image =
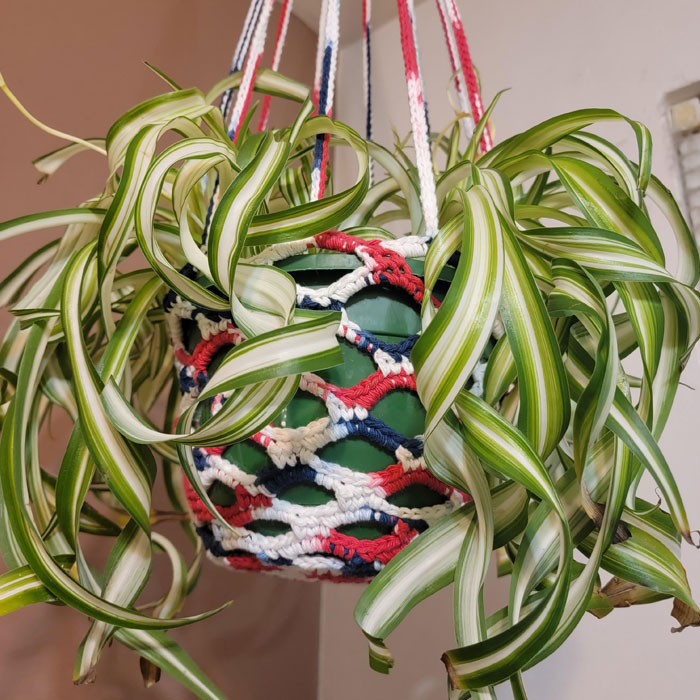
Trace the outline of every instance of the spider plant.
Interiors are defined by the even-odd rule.
[[[176,617],[199,572],[203,550],[189,521],[182,520],[194,547],[189,559],[157,529],[162,516],[150,500],[155,479],[164,479],[175,513],[186,513],[181,472],[226,529],[196,472],[191,447],[239,442],[270,422],[295,394],[301,373],[338,365],[337,313],[297,310],[294,279],[269,262],[314,234],[333,229],[358,231],[370,238],[392,239],[385,222],[423,242],[417,172],[402,148],[393,152],[363,139],[347,125],[312,114],[308,88],[271,71],[259,70],[255,90],[299,102],[299,116],[289,128],[255,133],[244,123],[235,144],[228,138],[216,100],[240,83],[240,73],[225,78],[205,94],[167,80],[170,90],[119,117],[104,139],[71,139],[70,144],[34,161],[46,178],[70,158],[91,148],[107,158],[110,175],[95,197],[77,207],[26,216],[0,225],[2,240],[52,227],[65,227],[61,237],[34,252],[0,285],[0,300],[15,316],[1,346],[0,548],[9,572],[0,578],[0,613],[38,602],[65,603],[92,620],[76,656],[75,681],[90,680],[105,644],[113,638],[142,655],[147,679],[160,667],[204,699],[224,697],[165,632],[210,616]],[[371,666],[386,673],[393,662],[384,641],[418,602],[453,582],[456,647],[443,655],[455,696],[494,697],[493,686],[509,679],[517,697],[525,697],[520,674],[555,650],[571,633],[587,610],[602,618],[617,605],[672,598],[688,612],[697,611],[680,559],[680,541],[692,539],[679,488],[658,445],[686,362],[700,332],[699,259],[692,237],[670,192],[651,173],[651,142],[646,127],[609,109],[579,110],[538,124],[477,158],[480,130],[464,145],[458,122],[433,140],[443,162],[436,177],[441,228],[424,255],[424,282],[429,293],[448,264],[455,272],[440,306],[428,292],[421,308],[422,333],[412,355],[418,390],[427,415],[424,435],[426,463],[439,479],[471,495],[471,501],[430,528],[399,553],[363,592],[355,617],[369,641]],[[228,352],[197,401],[180,410],[162,302],[169,289],[202,308],[229,313],[249,339]],[[352,150],[358,165],[353,185],[311,203],[305,178],[313,142],[319,133]],[[58,473],[44,470],[37,436],[52,409],[62,409],[74,424]],[[492,551],[511,583],[507,606],[486,618],[482,594]],[[173,574],[169,589],[150,605],[140,600],[156,552],[170,557]],[[590,129],[613,120],[627,125],[636,135],[638,151],[631,158]],[[88,534],[111,540],[111,554],[103,572],[88,563],[80,544]],[[648,214],[651,204],[672,230],[677,270],[667,271],[665,250]],[[464,389],[495,328],[501,328],[478,395]],[[200,424],[195,418],[198,403],[223,391],[228,397],[221,411]],[[655,481],[664,504],[650,504],[635,494],[645,472]],[[385,175],[369,186],[369,158]],[[639,358],[639,377],[628,372],[631,355]],[[618,577],[601,588],[600,570]],[[164,416],[157,411],[159,398],[168,400]]]

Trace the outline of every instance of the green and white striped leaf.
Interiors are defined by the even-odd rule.
[[[678,532],[690,543],[691,538],[687,516],[678,487],[672,475],[670,468],[657,444],[645,423],[618,387],[615,393],[614,399],[605,425],[622,439],[653,477],[665,499]],[[587,383],[591,373],[592,360],[586,352],[571,345],[567,367],[573,399],[577,400]]]
[[[52,175],[70,159],[79,153],[90,150],[84,143],[72,143],[54,150],[33,160],[32,163],[37,170],[42,173],[42,177],[39,181],[39,183],[43,182]],[[92,144],[106,151],[106,141],[102,138],[88,138],[84,142]]]
[[[506,679],[517,673],[537,651],[557,627],[566,601],[572,545],[570,532],[566,516],[549,474],[528,440],[484,401],[464,391],[459,394],[455,405],[470,446],[483,462],[507,478],[512,478],[550,505],[557,516],[557,530],[560,544],[558,565],[554,583],[538,606],[508,629],[483,641],[446,652],[443,656],[453,687],[469,689],[493,685]]]
[[[176,642],[164,632],[149,630],[142,630],[123,628],[116,631],[115,638],[121,643],[134,651],[168,674],[202,700],[226,700],[226,697]]]
[[[121,643],[148,659],[189,689],[198,697],[204,700],[226,700],[225,697],[197,666],[191,658],[169,637],[163,632],[122,628],[116,631],[115,636]],[[56,600],[27,566],[7,573],[0,577],[0,616],[29,604],[39,602],[52,602]]]
[[[124,607],[131,607],[145,585],[151,569],[151,544],[149,535],[132,519],[118,537],[108,559],[105,574],[105,581],[100,595],[106,600]],[[80,684],[93,677],[95,667],[100,657],[103,648],[116,628],[102,621],[94,621],[80,645],[74,667],[73,678],[75,683]]]
[[[542,458],[546,458],[558,444],[569,424],[570,405],[565,370],[552,325],[540,292],[512,233],[504,229],[505,267],[500,315],[504,326],[516,369],[520,400],[518,427],[525,434]]]
[[[50,593],[36,576],[28,565],[12,570],[0,576],[0,617],[31,604],[42,602],[51,602],[55,600],[54,596]]]
[[[14,537],[27,563],[50,592],[65,603],[96,619],[112,624],[140,629],[163,629],[188,624],[211,615],[216,611],[197,616],[175,620],[156,620],[108,602],[83,587],[67,574],[46,549],[41,536],[27,510],[27,505],[24,500],[24,484],[26,480],[26,465],[27,457],[22,438],[26,429],[27,411],[30,407],[28,397],[32,394],[31,387],[35,385],[37,367],[34,358],[46,344],[46,340],[51,331],[51,321],[34,327],[30,333],[27,343],[28,354],[23,358],[18,376],[18,391],[7,412],[4,428],[0,437],[0,453],[9,467],[0,471],[4,501]],[[52,301],[57,301],[57,295],[56,291],[49,296]]]
[[[379,665],[379,656],[383,656],[387,665],[390,657],[382,642],[392,632],[415,605],[453,580],[455,568],[465,533],[474,517],[474,505],[470,503],[444,517],[397,554],[377,576],[360,598],[355,610],[355,619],[375,648],[374,662]],[[501,530],[506,529],[508,538],[512,535],[513,522],[525,523],[527,500],[525,491],[514,483],[495,488],[492,495],[494,519],[494,546],[502,545]]]
[[[476,186],[465,193],[461,193],[464,210],[464,220],[461,239],[460,259],[454,278],[439,310],[433,314],[423,312],[424,329],[412,352],[411,358],[415,368],[417,391],[426,409],[426,437],[430,434],[448,410],[480,359],[490,335],[500,299],[504,270],[503,237],[499,216],[487,191],[482,186]],[[426,278],[434,279],[434,270],[442,267],[443,255],[434,262],[429,253],[426,259]]]
[[[102,383],[92,362],[88,355],[82,328],[80,302],[84,280],[95,273],[94,247],[88,246],[77,253],[67,270],[61,303],[61,315],[74,376],[75,392],[79,410],[81,433],[96,465],[104,475],[112,492],[145,532],[150,532],[150,495],[154,467],[150,453],[136,448],[123,439],[102,410],[99,397],[102,389]]]

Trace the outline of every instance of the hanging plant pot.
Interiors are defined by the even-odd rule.
[[[378,240],[364,239],[348,234],[333,233],[317,236],[315,252],[280,261],[276,265],[292,274],[297,283],[299,308],[343,310],[338,332],[344,363],[319,373],[302,375],[298,393],[269,426],[240,444],[194,449],[194,462],[214,504],[236,533],[225,530],[215,519],[187,481],[185,487],[198,532],[212,558],[238,569],[336,581],[363,581],[369,579],[418,534],[468,500],[466,493],[440,482],[425,466],[422,437],[426,413],[415,391],[415,375],[409,356],[420,331],[420,308],[424,290],[421,259],[407,260]],[[228,350],[245,337],[226,316],[218,318],[172,295],[167,300],[181,389],[195,398]],[[448,267],[442,275],[450,279],[454,270]],[[222,398],[214,397],[210,405],[217,406]]]
[[[412,2],[398,0],[416,163],[399,142],[392,153],[329,116],[339,3],[330,2],[316,91],[258,67],[273,0],[253,1],[244,38],[254,36],[246,66],[204,93],[177,87],[130,110],[101,139],[78,140],[34,162],[47,177],[85,148],[105,155],[110,175],[97,197],[77,208],[40,213],[0,224],[0,239],[62,225],[62,238],[35,252],[0,285],[0,302],[17,316],[0,345],[0,551],[9,571],[0,578],[0,614],[36,602],[67,603],[92,620],[75,662],[75,682],[86,682],[111,638],[137,651],[148,683],[160,667],[205,699],[224,697],[163,630],[196,622],[220,609],[188,617],[176,616],[196,581],[204,553],[234,568],[326,580],[370,581],[356,604],[355,619],[368,641],[372,668],[387,673],[394,663],[384,641],[420,600],[453,583],[456,647],[443,655],[451,686],[486,697],[506,679],[523,698],[520,674],[559,648],[588,610],[601,618],[619,606],[674,598],[674,614],[691,626],[700,615],[680,561],[680,540],[692,541],[690,522],[670,467],[658,445],[685,365],[700,335],[700,255],[671,193],[651,173],[650,133],[643,125],[610,110],[579,110],[538,124],[493,147],[476,86],[455,1],[439,0],[453,62],[461,58],[462,114],[437,138],[429,132],[418,67]],[[53,406],[63,409],[75,425],[56,475],[43,470],[37,437]],[[298,102],[298,116],[288,128],[255,131],[246,112],[253,90]],[[500,573],[513,576],[508,606],[486,618],[483,594],[492,551],[498,551]],[[589,129],[614,120],[630,127],[637,139],[635,162]],[[348,147],[357,165],[347,188],[336,187],[327,170],[330,144]],[[140,599],[157,554],[168,556],[173,573],[171,585],[156,601]],[[81,541],[83,532],[115,539],[104,572],[87,563]],[[161,520],[180,519],[195,546],[189,563],[159,528]],[[644,471],[657,483],[664,505],[645,503],[635,492]],[[649,202],[665,217],[674,237],[663,245],[649,217]],[[170,502],[165,510],[152,502],[154,479],[163,479]],[[464,140],[467,89],[478,124]],[[641,376],[629,375],[623,360],[639,349]],[[602,569],[618,578],[601,589]],[[394,237],[384,228],[389,220],[405,235]],[[156,410],[163,395],[170,397],[164,417]],[[666,270],[666,258],[679,260],[676,271]]]

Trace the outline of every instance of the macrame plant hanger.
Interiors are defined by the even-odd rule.
[[[465,494],[438,481],[425,465],[421,438],[401,433],[372,413],[381,399],[395,391],[416,392],[415,373],[409,357],[419,332],[390,343],[352,321],[345,308],[354,295],[371,287],[401,290],[418,309],[423,302],[425,284],[411,269],[410,259],[424,257],[439,225],[427,106],[421,74],[413,0],[396,0],[422,212],[411,235],[396,239],[367,238],[348,231],[328,231],[301,241],[270,246],[253,258],[256,263],[280,264],[314,250],[355,255],[359,266],[351,271],[341,270],[331,284],[307,286],[297,281],[297,304],[299,308],[340,310],[343,318],[337,332],[341,342],[372,361],[375,370],[350,386],[329,380],[329,375],[302,374],[299,393],[315,397],[325,408],[326,415],[300,426],[270,425],[246,441],[264,452],[266,464],[251,470],[236,447],[195,447],[192,454],[204,486],[222,485],[234,495],[230,503],[218,506],[221,515],[235,528],[236,536],[219,525],[187,481],[185,487],[197,527],[211,558],[234,568],[340,581],[362,581],[372,577],[403,547],[428,526],[469,498]],[[183,397],[195,399],[208,382],[211,363],[219,351],[246,340],[231,317],[198,308],[173,294],[165,301]],[[251,0],[230,71],[242,73],[238,91],[226,90],[220,106],[230,137],[235,144],[246,119],[265,46],[274,0]],[[436,0],[455,79],[455,87],[468,137],[483,116],[483,108],[456,0]],[[312,97],[317,115],[332,117],[339,49],[340,0],[322,0]],[[337,463],[318,454],[351,438],[366,441],[389,455],[382,468],[363,472],[353,463]],[[301,178],[306,178],[307,202],[324,198],[328,186],[329,134],[316,137],[307,171],[300,165]],[[366,140],[372,138],[371,31],[371,0],[363,0],[361,16]],[[294,0],[282,0],[271,64],[272,71],[279,69]],[[286,495],[301,484],[317,487],[333,497],[320,503],[295,502]],[[416,484],[438,495],[438,502],[403,504],[393,498]],[[364,537],[346,529],[371,523],[384,528],[380,537]],[[204,240],[221,193],[215,181],[204,229]],[[269,120],[270,96],[263,98],[257,129],[265,129]],[[188,350],[187,323],[196,327],[199,340]],[[484,128],[480,146],[482,154],[492,146],[488,127]],[[211,401],[212,414],[221,407],[224,397],[218,396]],[[376,182],[376,162],[370,163],[370,176]],[[483,361],[474,373],[478,383]],[[287,528],[276,533],[274,522]]]

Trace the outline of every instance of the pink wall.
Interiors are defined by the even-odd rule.
[[[133,105],[167,89],[142,63],[147,59],[185,86],[207,88],[226,73],[247,2],[216,0],[121,0],[114,2],[16,0],[0,3],[0,67],[6,80],[30,111],[52,126],[82,136],[104,135],[112,121]],[[274,697],[307,700],[316,695],[319,587],[250,574],[232,574],[207,563],[197,590],[185,612],[202,611],[233,597],[234,605],[218,617],[178,632],[176,637],[230,697],[245,700]],[[148,693],[141,686],[137,657],[116,644],[106,650],[95,687],[75,688],[70,684],[75,650],[87,628],[87,620],[67,609],[43,605],[17,612],[0,621],[0,673],[3,698],[114,700],[146,698],[175,700],[193,696],[166,677]],[[82,154],[40,187],[30,160],[57,147],[61,143],[31,126],[0,95],[0,221],[34,211],[73,206],[96,193],[107,170],[98,155]],[[314,64],[315,35],[293,18],[283,72],[310,83]],[[52,231],[0,244],[0,276],[4,276],[34,248],[58,234]],[[44,443],[44,460],[49,469],[60,457],[62,438],[69,426],[57,416]],[[292,112],[273,109],[273,121],[288,119]],[[86,550],[97,552],[101,543],[85,539]],[[165,565],[156,577],[165,586],[169,575]],[[2,311],[3,329],[9,315]]]

